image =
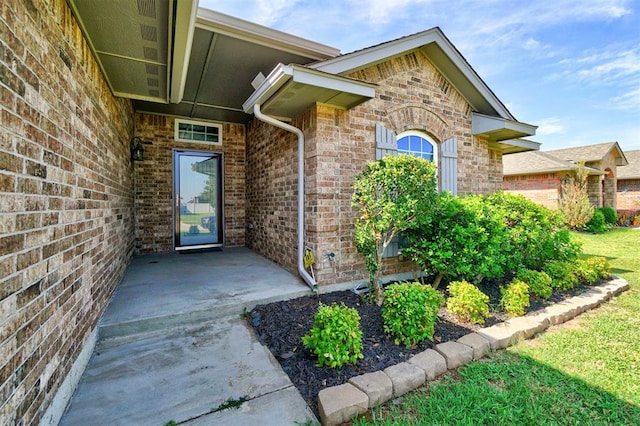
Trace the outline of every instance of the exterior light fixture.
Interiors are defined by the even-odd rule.
[[[143,156],[144,150],[142,146],[142,139],[138,137],[133,137],[130,142],[131,158],[134,161],[143,161]]]

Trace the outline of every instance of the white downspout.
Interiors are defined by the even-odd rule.
[[[256,103],[254,106],[253,111],[256,118],[264,122],[293,133],[297,135],[298,139],[298,221],[297,225],[298,241],[298,258],[297,260],[298,272],[303,279],[312,290],[317,291],[317,283],[313,277],[308,273],[304,266],[304,251],[305,247],[304,240],[304,199],[305,195],[304,188],[304,135],[301,130],[293,126],[275,119],[269,116],[263,114],[260,110],[260,105]]]

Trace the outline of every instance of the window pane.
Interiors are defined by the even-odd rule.
[[[422,139],[422,152],[425,153],[432,153],[433,151],[433,147],[431,143],[424,139]]]
[[[410,136],[410,150],[413,152],[419,153],[421,150],[421,138],[420,138],[416,136]]]
[[[408,137],[404,137],[400,139],[399,139],[397,143],[398,149],[400,151],[407,151],[408,149]]]

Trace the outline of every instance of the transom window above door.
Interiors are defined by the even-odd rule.
[[[417,131],[406,131],[397,136],[397,145],[398,153],[417,156],[433,162],[436,160],[436,154],[435,143],[427,134]]]
[[[208,122],[201,122],[188,120],[176,119],[175,122],[175,133],[174,137],[176,141],[195,142],[203,142],[217,145],[222,144],[222,125]]]

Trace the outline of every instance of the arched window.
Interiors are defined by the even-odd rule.
[[[404,132],[397,136],[397,145],[398,153],[401,154],[414,155],[436,163],[437,155],[436,144],[429,136],[422,132],[412,130]]]

